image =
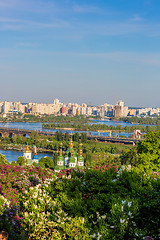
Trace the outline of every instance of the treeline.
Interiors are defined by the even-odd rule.
[[[87,117],[80,115],[79,117],[78,115],[74,116],[64,116],[46,115],[37,115],[37,116],[29,114],[22,115],[20,114],[15,114],[11,115],[8,115],[6,118],[0,117],[0,121],[5,122],[75,122],[84,123],[91,122],[91,120]],[[96,117],[95,118],[96,120]]]
[[[122,127],[121,125],[115,126],[108,126],[105,124],[88,124],[70,123],[46,123],[41,126],[45,129],[58,129],[69,128],[73,129],[77,131],[89,131],[106,130],[112,130],[121,131],[132,132],[136,129],[138,129],[143,132],[156,131],[160,131],[160,125],[154,126],[135,125]]]
[[[30,138],[15,135],[11,138],[7,137],[1,138],[1,143],[0,141],[1,146],[6,146],[7,144],[20,145],[26,145],[28,142],[29,146],[37,145],[37,149],[38,148],[56,151],[59,151],[62,142],[63,146],[63,151],[67,150],[69,146],[69,135],[67,131],[64,135],[61,131],[56,131],[55,137],[51,137],[47,138],[46,136],[38,136],[37,132],[33,131],[30,135]],[[84,133],[81,134],[81,141],[79,138],[79,133],[74,133],[76,134],[73,134],[74,147],[75,151],[79,152],[79,143],[82,142],[83,144],[82,149],[84,154],[91,153],[105,153],[120,154],[123,150],[132,148],[130,146],[102,143],[103,142],[89,141],[88,142],[86,134]]]
[[[160,118],[158,117],[153,117],[155,118],[149,117],[144,117],[146,118],[142,117],[127,117],[125,118],[121,118],[121,120],[129,123],[136,123],[140,124],[155,125],[159,125],[160,127]]]
[[[156,171],[160,173],[160,150],[159,152],[160,146],[160,131],[158,132],[149,132],[149,133],[145,135],[145,137],[143,141],[139,141],[136,146],[129,150],[123,151],[123,152],[120,157],[121,161],[121,163],[126,165],[130,164],[133,166],[145,169],[145,171],[152,169],[152,171]]]
[[[1,138],[0,144],[1,148],[8,146],[8,147],[16,150],[20,149],[23,150],[27,143],[32,148],[35,144],[38,149],[54,151],[53,152],[52,158],[48,157],[46,158],[42,158],[39,162],[40,166],[44,168],[49,168],[53,169],[56,164],[58,153],[60,149],[62,144],[63,156],[69,147],[70,143],[69,133],[67,131],[64,135],[61,131],[57,131],[54,137],[39,136],[36,131],[33,131],[30,136],[30,138],[25,137],[21,136],[15,135],[11,138],[7,137]],[[93,168],[97,165],[102,166],[108,164],[115,164],[120,165],[120,161],[119,156],[123,151],[128,150],[128,151],[133,147],[131,146],[119,145],[99,142],[93,141],[88,141],[85,133],[81,133],[81,139],[79,139],[79,134],[78,132],[72,135],[74,150],[79,154],[80,147],[80,143],[83,142],[82,149],[85,161],[85,166],[89,168]],[[19,157],[17,162],[20,166],[24,165],[24,157]],[[13,164],[17,164],[14,161]]]

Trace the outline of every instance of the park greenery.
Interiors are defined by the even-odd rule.
[[[7,164],[8,163],[6,157],[0,153],[0,164]]]
[[[147,235],[151,236],[156,240],[160,239],[160,206],[159,202],[160,196],[160,132],[149,132],[142,141],[132,148],[124,148],[119,157],[104,151],[111,146],[107,144],[83,141],[83,152],[88,149],[85,154],[85,170],[74,169],[61,171],[58,173],[54,172],[58,152],[54,150],[53,159],[47,158],[43,158],[39,161],[39,165],[28,166],[24,165],[24,157],[19,157],[17,161],[9,164],[3,155],[0,156],[0,230],[6,231],[9,235],[9,239],[14,240],[40,239],[59,240],[63,239],[76,240],[82,239],[130,240],[141,240]],[[53,142],[58,144],[63,142],[63,151],[67,150],[68,137],[60,133],[55,139],[41,139],[34,131],[30,137],[30,144],[37,144],[41,141],[45,141],[49,144]],[[75,150],[78,150],[79,144],[79,140],[78,136],[73,136]],[[93,152],[93,145],[96,146]]]
[[[23,239],[21,240],[34,239],[78,239],[104,239],[123,240],[142,239],[147,235],[153,236],[155,240],[159,240],[159,231],[160,221],[159,217],[160,211],[159,205],[160,189],[160,180],[152,174],[149,175],[134,168],[129,169],[125,168],[118,168],[110,165],[102,168],[98,167],[93,170],[87,169],[84,171],[75,170],[63,171],[57,174],[52,171],[33,166],[17,166],[2,164],[0,170],[0,200],[1,204],[0,215],[0,228],[9,233],[9,239],[13,240]]]
[[[143,132],[155,131],[159,131],[160,129],[160,125],[154,126],[135,125],[122,127],[121,125],[113,126],[112,125],[108,126],[105,124],[89,124],[71,123],[43,123],[42,126],[45,129],[70,129],[78,131],[90,131],[107,130],[111,130],[119,132],[132,132],[137,129],[141,130]]]
[[[130,150],[126,150],[122,153],[120,157],[121,159],[121,163],[124,164],[131,164],[134,166],[138,166],[139,168],[140,169],[148,172],[156,171],[160,172],[160,132],[149,132],[149,133],[145,135],[145,139],[142,141],[138,142],[137,146],[136,146]]]
[[[53,153],[53,157],[59,150],[62,142],[62,149],[64,153],[69,147],[69,134],[67,131],[64,135],[61,130],[56,132],[54,137],[40,136],[38,135],[36,131],[34,131],[30,134],[29,138],[21,136],[15,135],[12,136],[12,138],[7,137],[1,138],[0,143],[1,148],[5,149],[24,150],[27,143],[28,143],[31,148],[32,148],[35,144],[39,151],[48,151]],[[73,138],[74,148],[76,152],[79,152],[80,143],[82,143],[82,150],[88,165],[86,166],[90,167],[96,164],[91,161],[92,158],[95,162],[102,158],[104,162],[108,163],[112,159],[114,163],[116,157],[117,159],[117,155],[121,154],[124,150],[132,148],[132,146],[109,143],[100,142],[96,141],[88,141],[85,133],[81,133],[81,139],[79,139],[79,134],[77,131],[74,135],[73,133]]]

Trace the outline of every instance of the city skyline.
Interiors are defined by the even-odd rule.
[[[114,105],[119,101],[123,101],[123,99],[119,100],[117,98],[115,102],[108,102],[108,101],[98,104],[91,105],[91,103],[87,102],[81,102],[83,101],[75,102],[71,101],[69,102],[65,102],[61,101],[61,98],[59,101],[59,98],[54,98],[56,99],[53,99],[49,102],[43,101],[45,102],[39,101],[34,101],[36,102],[29,101],[25,101],[27,102],[20,101],[20,99],[15,100],[17,101],[12,101],[8,99],[1,99],[0,104],[5,102],[18,103],[22,104],[23,105],[31,103],[38,104],[54,104],[54,101],[57,100],[64,105],[72,104],[72,105],[76,104],[81,105],[86,104],[87,106],[96,107],[101,106],[106,104],[109,105]],[[128,106],[128,108],[138,109],[147,108],[160,108],[160,106],[156,107],[149,105],[151,106],[140,106],[142,107],[136,106],[129,106],[125,103],[124,102],[125,106]]]
[[[0,113],[3,118],[10,117],[14,117],[13,113],[19,113],[23,115],[27,114],[36,115],[34,116],[47,114],[48,115],[61,115],[66,116],[68,115],[73,116],[78,115],[89,116],[112,117],[119,118],[123,117],[132,116],[144,117],[151,116],[155,117],[156,116],[160,116],[160,108],[156,108],[150,107],[144,108],[130,107],[126,106],[124,102],[121,99],[114,104],[116,105],[105,103],[103,105],[95,106],[88,105],[85,103],[81,104],[75,103],[64,103],[62,102],[58,99],[54,99],[53,103],[35,103],[31,102],[27,103],[16,102],[2,101],[0,103]]]
[[[58,97],[63,102],[76,102],[81,103],[85,102],[89,105],[99,105],[105,103],[114,103],[119,99],[123,99],[127,106],[136,107],[159,107],[160,71],[160,51],[159,47],[160,29],[159,2],[154,0],[136,0],[132,1],[124,0],[93,1],[85,0],[63,0],[59,1],[47,0],[6,0],[4,1],[0,0],[0,70],[1,92],[0,100],[28,102],[52,102],[53,98]]]

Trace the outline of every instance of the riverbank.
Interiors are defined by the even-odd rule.
[[[38,115],[38,116],[27,114],[20,116],[11,115],[7,115],[4,119],[1,115],[0,120],[0,122],[3,123],[15,122],[28,123],[37,123],[44,122],[67,122],[84,123],[88,123],[92,121],[92,120],[89,119],[89,117],[81,116],[53,116],[55,115],[42,116]],[[97,119],[95,118],[93,117],[93,119]]]
[[[147,124],[147,126],[136,124],[137,125],[126,126],[116,125],[116,126],[104,124],[103,121],[100,123],[86,124],[68,123],[42,123],[42,128],[43,130],[47,129],[54,130],[60,130],[71,131],[69,130],[75,131],[101,132],[109,132],[107,133],[114,132],[119,133],[123,132],[128,133],[132,133],[133,135],[133,131],[138,129],[139,130],[144,133],[151,131],[158,131],[160,130],[160,126],[153,126],[155,125],[149,126]]]

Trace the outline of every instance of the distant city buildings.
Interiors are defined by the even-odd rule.
[[[124,101],[123,103],[120,99],[120,101],[117,101],[114,108],[115,111],[114,116],[117,118],[126,117],[128,114],[128,107],[124,106]]]
[[[53,103],[44,104],[46,103],[31,103],[33,102],[25,103],[17,102],[1,101],[0,104],[0,113],[2,113],[4,118],[5,117],[9,114],[19,113],[23,114],[42,115],[46,114],[47,115],[65,115],[63,116],[69,115],[76,116],[74,115],[93,116],[99,116],[103,118],[108,117],[113,117],[120,118],[128,116],[144,116],[142,117],[149,116],[160,116],[160,109],[158,108],[129,108],[125,106],[123,101],[119,100],[113,105],[106,103],[102,105],[98,106],[89,106],[85,103],[84,103],[80,105],[76,103],[68,103],[68,104],[60,102],[58,99],[54,99]]]

